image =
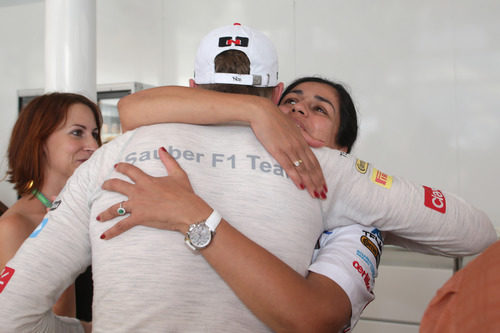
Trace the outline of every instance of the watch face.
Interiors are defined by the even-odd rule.
[[[200,223],[196,225],[189,232],[189,237],[191,244],[197,248],[203,248],[205,247],[210,243],[211,239],[211,232],[208,227],[205,223]]]

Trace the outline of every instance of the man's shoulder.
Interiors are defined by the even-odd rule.
[[[136,129],[133,141],[139,141],[145,138],[170,138],[174,137],[182,140],[188,142],[194,141],[200,144],[203,142],[209,143],[214,142],[234,142],[235,138],[238,138],[244,141],[237,140],[241,142],[248,142],[257,141],[250,127],[245,125],[229,124],[205,125],[201,125],[178,123],[168,123],[163,124],[158,124],[143,126]]]
[[[327,147],[323,147],[321,148],[312,148],[313,152],[316,156],[319,162],[323,168],[333,165],[337,168],[345,164],[350,165],[358,159],[355,156],[345,152]],[[323,171],[327,171],[324,168]]]

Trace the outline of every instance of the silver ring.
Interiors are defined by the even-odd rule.
[[[302,163],[304,162],[300,159],[293,162],[293,163],[295,167],[299,167],[301,163]]]
[[[127,213],[124,207],[123,206],[124,201],[123,200],[120,204],[119,208],[117,210],[118,215],[121,216],[125,215]]]

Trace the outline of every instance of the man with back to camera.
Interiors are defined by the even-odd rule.
[[[305,192],[297,191],[288,178],[278,173],[265,173],[252,169],[248,155],[259,157],[262,161],[273,161],[248,128],[229,126],[198,126],[175,124],[146,126],[127,133],[111,142],[95,153],[93,158],[77,170],[57,200],[61,203],[48,214],[49,221],[37,236],[26,242],[4,272],[0,294],[0,327],[15,330],[20,327],[46,328],[50,331],[82,331],[78,322],[53,316],[48,309],[59,291],[92,261],[95,286],[94,305],[94,330],[99,331],[225,331],[267,331],[266,327],[247,309],[203,258],[186,247],[182,234],[139,227],[111,240],[101,240],[100,235],[111,226],[94,220],[98,214],[109,206],[126,198],[118,194],[102,191],[100,187],[104,180],[122,176],[112,168],[117,163],[135,158],[134,164],[154,176],[165,176],[164,167],[158,159],[157,148],[164,145],[181,156],[179,162],[189,175],[195,190],[216,209],[209,217],[209,221],[219,222],[217,211],[228,221],[302,275],[306,273],[317,237],[324,230],[347,224],[346,218],[352,210],[331,210],[334,204],[359,209],[360,216],[368,211],[385,216],[388,209],[382,201],[396,202],[408,188],[415,189],[409,183],[394,177],[391,191],[378,188],[366,177],[355,170],[356,159],[336,151],[324,149],[317,152],[332,193],[320,205]],[[389,230],[397,226],[410,238],[413,224],[423,233],[412,239],[422,241],[435,231],[420,220],[435,222],[434,213],[419,207],[413,207],[416,213],[406,222],[393,215],[387,216],[382,228]],[[473,217],[485,230],[489,221],[469,207],[459,212]],[[359,205],[363,198],[348,193],[352,188],[372,197],[373,201]],[[390,206],[391,213],[408,214],[408,207]],[[451,195],[446,196],[448,207],[454,207],[457,200]],[[357,183],[342,184],[339,179],[355,178]],[[454,215],[441,217],[445,226]],[[255,32],[243,30],[251,41]],[[271,211],[274,223],[259,223],[268,220]],[[275,202],[276,196],[287,200]],[[365,222],[369,224],[375,221],[369,217]],[[322,223],[322,215],[328,216]]]

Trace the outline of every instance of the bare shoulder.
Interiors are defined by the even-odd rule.
[[[14,213],[4,215],[0,219],[0,237],[7,236],[12,237],[16,235],[25,236],[22,238],[26,238],[29,236],[36,226],[29,217],[23,214],[16,212],[12,212]]]
[[[5,265],[5,263],[13,257],[18,249],[24,241],[33,231],[36,225],[26,216],[17,212],[10,212],[0,218],[0,267]]]

